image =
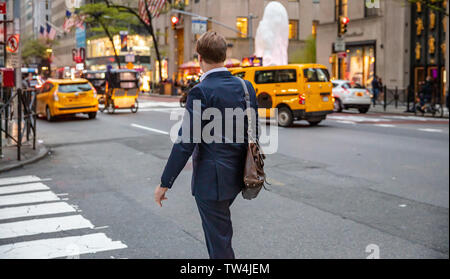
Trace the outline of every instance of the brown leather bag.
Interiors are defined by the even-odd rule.
[[[264,170],[264,162],[265,156],[262,151],[259,144],[258,138],[254,136],[253,132],[253,117],[250,102],[250,96],[246,85],[244,80],[240,79],[245,92],[245,97],[247,110],[248,126],[247,134],[248,136],[248,148],[245,165],[244,172],[244,187],[242,191],[242,195],[244,199],[252,200],[252,199],[256,198],[264,185],[266,177]]]

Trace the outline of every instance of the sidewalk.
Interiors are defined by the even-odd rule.
[[[0,159],[0,174],[13,169],[22,167],[25,165],[33,163],[38,161],[43,158],[49,154],[49,149],[45,145],[37,143],[36,150],[33,150],[32,145],[26,145],[22,146],[21,161],[17,161],[17,147],[13,146],[9,147],[4,146],[2,150],[3,155]]]
[[[407,106],[405,105],[398,105],[397,109],[394,105],[390,105],[386,107],[386,111],[385,112],[383,104],[381,104],[374,106],[376,107],[371,106],[369,113],[381,113],[385,114],[404,115],[408,115],[415,116],[414,112],[407,112]],[[444,118],[449,118],[449,112],[447,108],[444,108]],[[410,108],[411,110],[412,108],[412,104]]]

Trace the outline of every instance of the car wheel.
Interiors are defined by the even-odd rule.
[[[106,109],[109,114],[114,114],[115,112],[115,106],[113,101],[110,101]]]
[[[290,109],[286,107],[285,107],[278,109],[278,125],[282,127],[289,127],[292,125],[293,121],[293,115]]]
[[[92,112],[88,113],[89,120],[90,119],[95,119],[97,114],[97,112]]]
[[[137,98],[135,101],[135,105],[131,108],[131,112],[133,113],[137,113],[138,112],[139,104]]]
[[[48,106],[46,108],[46,117],[47,121],[51,122],[55,119],[54,118],[51,114],[51,112]]]
[[[342,112],[343,108],[342,107],[342,103],[340,99],[336,98],[334,104],[334,112]]]

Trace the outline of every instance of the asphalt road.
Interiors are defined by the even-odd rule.
[[[332,115],[318,127],[309,127],[306,123],[298,122],[291,128],[279,128],[278,152],[267,157],[266,170],[271,186],[254,201],[248,201],[238,198],[232,208],[234,231],[233,245],[238,258],[364,258],[378,255],[382,258],[449,258],[449,120],[376,114],[361,115],[351,112]],[[191,164],[187,165],[170,192],[162,209],[153,202],[153,191],[158,182],[171,148],[171,142],[168,133],[175,121],[169,119],[171,112],[180,110],[175,103],[141,100],[143,109],[135,115],[125,111],[112,115],[102,114],[94,121],[81,116],[63,119],[52,123],[38,120],[38,130],[41,140],[52,148],[52,154],[40,162],[0,175],[0,258],[23,257],[65,257],[81,253],[81,258],[208,258],[198,212],[190,192]],[[33,175],[32,180],[47,179],[35,184],[22,177]],[[16,182],[5,179],[19,177]]]

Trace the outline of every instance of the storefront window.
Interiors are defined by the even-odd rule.
[[[370,87],[371,82],[375,73],[375,53],[373,44],[366,46],[361,46],[349,47],[347,50],[347,58],[345,62],[345,79],[350,81],[353,84],[360,84],[365,86]]]

